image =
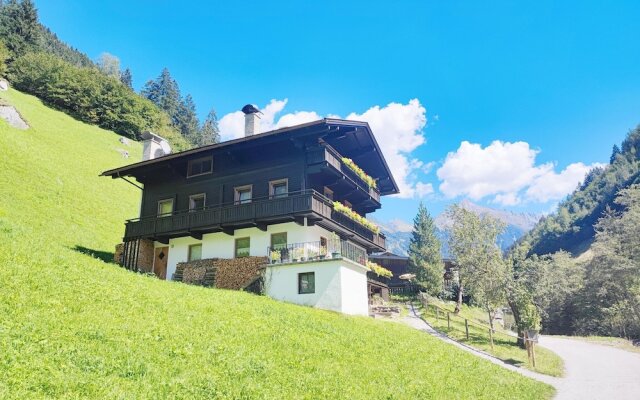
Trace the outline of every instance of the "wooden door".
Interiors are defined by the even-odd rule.
[[[155,248],[154,255],[154,262],[153,271],[159,279],[166,279],[168,257],[169,247],[159,247]]]

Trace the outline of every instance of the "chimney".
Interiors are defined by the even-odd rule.
[[[157,135],[150,131],[145,131],[140,135],[143,140],[143,161],[154,159],[160,157],[167,155],[171,153],[171,149],[168,142],[163,138]]]
[[[242,109],[242,111],[245,115],[245,137],[251,136],[258,133],[259,119],[261,118],[257,115],[262,113],[256,107],[250,104],[246,104]]]

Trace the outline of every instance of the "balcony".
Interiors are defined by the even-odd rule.
[[[227,204],[212,206],[194,211],[181,211],[165,215],[140,218],[127,221],[125,231],[125,240],[147,238],[167,243],[170,238],[189,236],[200,238],[206,233],[223,232],[233,236],[235,229],[254,227],[266,231],[267,225],[294,221],[302,225],[306,217],[308,225],[316,224],[347,238],[371,251],[385,251],[385,240],[383,235],[375,232],[333,209],[332,201],[312,190],[298,192],[288,193],[287,196],[275,198],[258,198],[243,204]]]
[[[365,266],[367,265],[367,253],[361,248],[345,240],[330,240],[325,243],[321,242],[313,242],[297,243],[279,246],[269,247],[267,249],[271,264],[286,264],[302,262],[325,260],[338,259],[345,258]]]
[[[367,183],[342,161],[342,156],[334,149],[327,145],[310,150],[307,154],[307,161],[310,166],[316,166],[311,168],[311,173],[324,169],[328,169],[333,172],[335,178],[345,180],[345,184],[357,189],[363,199],[370,202],[378,208],[380,205],[380,192],[375,187],[370,187]]]

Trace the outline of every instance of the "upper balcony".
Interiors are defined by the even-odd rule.
[[[324,145],[311,149],[307,153],[308,173],[320,180],[322,184],[331,187],[343,194],[341,200],[345,198],[354,204],[361,203],[368,213],[380,207],[380,191],[375,187],[371,186],[345,163],[339,153],[329,145]]]
[[[302,225],[306,221],[307,225],[316,224],[356,243],[372,252],[385,251],[385,239],[384,235],[334,209],[332,201],[314,190],[289,193],[285,196],[259,198],[243,204],[234,203],[211,206],[196,210],[175,212],[168,214],[127,220],[125,232],[125,240],[145,238],[166,242],[171,238],[189,235],[198,238],[207,233],[222,232],[233,235],[235,229],[254,227],[266,231],[268,225],[273,224],[294,221]]]

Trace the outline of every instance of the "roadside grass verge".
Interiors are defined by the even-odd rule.
[[[84,124],[46,107],[37,99],[12,90],[0,94],[26,117],[32,127],[25,131],[15,130],[0,120],[0,343],[0,399],[88,398],[113,399],[135,398],[208,399],[224,398],[253,399],[290,398],[407,399],[412,398],[549,399],[554,388],[504,369],[402,325],[297,306],[246,293],[189,286],[132,273],[106,261],[121,238],[124,219],[133,217],[139,206],[140,191],[125,182],[97,176],[103,170],[134,161],[141,150],[137,142],[127,148],[133,158],[125,161],[117,150],[122,147],[116,134]]]
[[[599,336],[566,336],[554,335],[554,337],[562,337],[566,338],[571,339],[581,340],[589,342],[613,347],[632,352],[640,353],[640,346],[634,345],[633,342],[627,339],[617,337]]]
[[[466,311],[457,316],[453,313],[453,309],[437,312],[435,307],[431,306],[426,308],[419,304],[423,318],[435,329],[460,342],[488,353],[510,364],[532,370],[547,375],[559,377],[564,374],[564,364],[561,358],[553,352],[536,344],[536,369],[529,363],[527,351],[518,346],[516,336],[496,327],[493,337],[494,347],[491,347],[489,332],[489,326],[478,326],[477,318],[472,317],[479,315],[479,311],[472,311],[473,307],[469,307],[465,305]],[[465,317],[468,321],[469,339],[466,335]],[[446,311],[449,311],[449,322],[447,318]]]

